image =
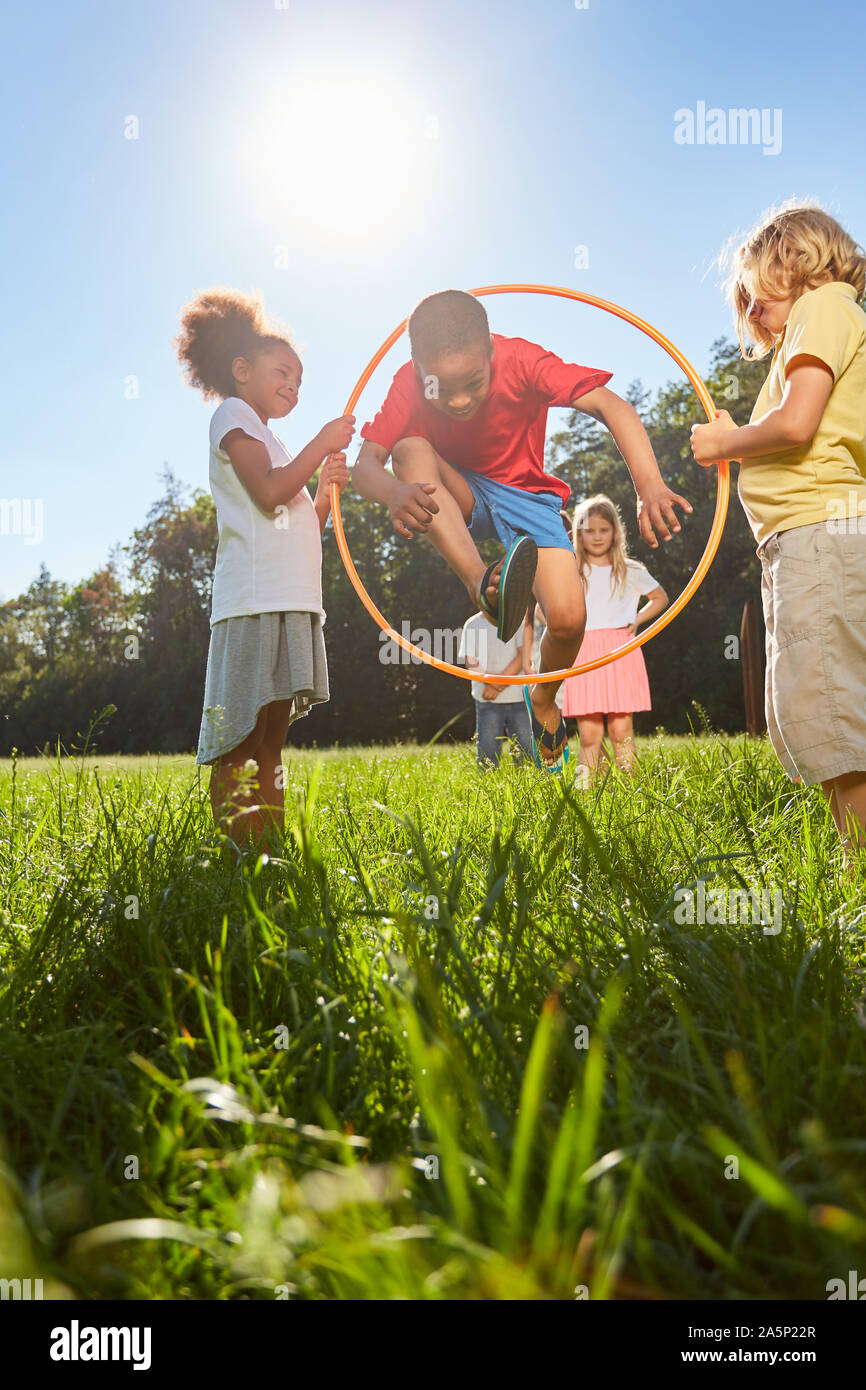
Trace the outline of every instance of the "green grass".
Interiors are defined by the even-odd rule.
[[[0,765],[0,1276],[44,1278],[47,1296],[154,1298],[573,1298],[580,1285],[593,1297],[825,1299],[825,1281],[866,1265],[866,1054],[864,877],[848,880],[820,791],[790,786],[765,742],[704,736],[642,740],[640,774],[584,793],[531,769],[478,774],[469,746],[291,754],[286,852],[279,860],[230,862],[214,840],[205,785],[189,758],[85,758]],[[771,936],[759,924],[683,925],[675,920],[676,888],[697,881],[782,891],[783,930]]]

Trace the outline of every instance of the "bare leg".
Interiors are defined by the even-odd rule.
[[[589,771],[593,771],[598,767],[601,756],[604,733],[604,717],[602,713],[580,716],[578,720],[580,743],[580,764],[586,767]]]
[[[281,824],[283,803],[282,780],[277,764],[281,766],[281,751],[289,721],[290,701],[278,701],[260,710],[254,730],[239,744],[212,764],[210,796],[215,825],[224,827],[234,839],[248,843],[266,836],[275,824]],[[258,764],[253,782],[245,785],[240,773],[249,759]]]
[[[542,547],[538,553],[538,565],[533,590],[545,616],[546,629],[541,642],[540,661],[541,673],[573,667],[582,641],[586,618],[585,599],[575,556],[571,551],[554,547]],[[535,684],[531,689],[531,702],[537,719],[552,733],[557,727],[560,714],[554,698],[562,681]],[[541,747],[540,755],[551,763],[558,756]]]
[[[835,779],[830,779],[822,783],[822,789],[828,802],[832,817],[840,839],[844,842],[845,834],[845,828],[840,817],[840,813],[836,798],[836,794]]]
[[[263,739],[258,752],[260,801],[251,818],[251,834],[271,853],[278,852],[284,825],[284,784],[285,776],[282,754],[291,714],[292,700],[275,701],[267,707],[267,720]]]
[[[437,489],[433,497],[440,509],[432,518],[426,533],[434,546],[465,585],[473,604],[479,605],[479,584],[487,567],[480,556],[468,529],[474,505],[474,496],[464,478],[450,465],[438,455],[428,441],[418,438],[408,438],[397,442],[392,451],[394,471],[402,482],[433,483]],[[501,561],[493,573],[487,591],[488,600],[496,603]]]
[[[608,730],[613,746],[615,759],[618,766],[624,771],[632,770],[635,766],[637,761],[633,732],[633,717],[631,713],[621,713],[613,714],[609,713],[607,718]]]
[[[248,811],[255,797],[252,788],[244,788],[241,784],[240,772],[249,759],[255,760],[263,736],[267,715],[266,709],[261,709],[254,730],[239,744],[211,764],[210,798],[215,825],[226,829],[227,833],[246,839],[244,812]]]
[[[852,850],[859,855],[866,847],[866,772],[852,772],[822,783],[822,789],[827,797],[843,850],[843,861],[852,876],[856,871]]]

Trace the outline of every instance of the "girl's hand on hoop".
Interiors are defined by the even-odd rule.
[[[323,466],[322,473],[323,486],[329,487],[332,483],[336,484],[341,492],[344,486],[350,481],[345,452],[336,452],[328,456]]]
[[[317,439],[319,445],[325,455],[344,450],[350,444],[355,428],[355,419],[354,414],[337,418],[327,423],[319,432]]]

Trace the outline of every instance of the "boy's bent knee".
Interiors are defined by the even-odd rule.
[[[431,444],[426,439],[415,437],[408,437],[397,442],[392,448],[392,462],[395,473],[400,474],[401,470],[414,469],[422,465],[438,472],[438,458]]]
[[[585,624],[585,616],[580,613],[563,612],[565,613],[554,613],[547,625],[547,632],[556,642],[580,642],[583,636]]]

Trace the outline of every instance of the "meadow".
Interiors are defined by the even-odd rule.
[[[279,857],[238,856],[213,833],[205,780],[188,757],[65,756],[0,762],[0,1276],[43,1278],[46,1298],[233,1299],[826,1299],[828,1281],[866,1267],[866,874],[848,878],[820,791],[789,784],[765,741],[704,734],[639,740],[640,769],[630,781],[615,773],[589,791],[525,767],[478,773],[471,745],[287,751],[287,831]],[[725,888],[781,903],[780,921],[682,920],[687,888]]]

